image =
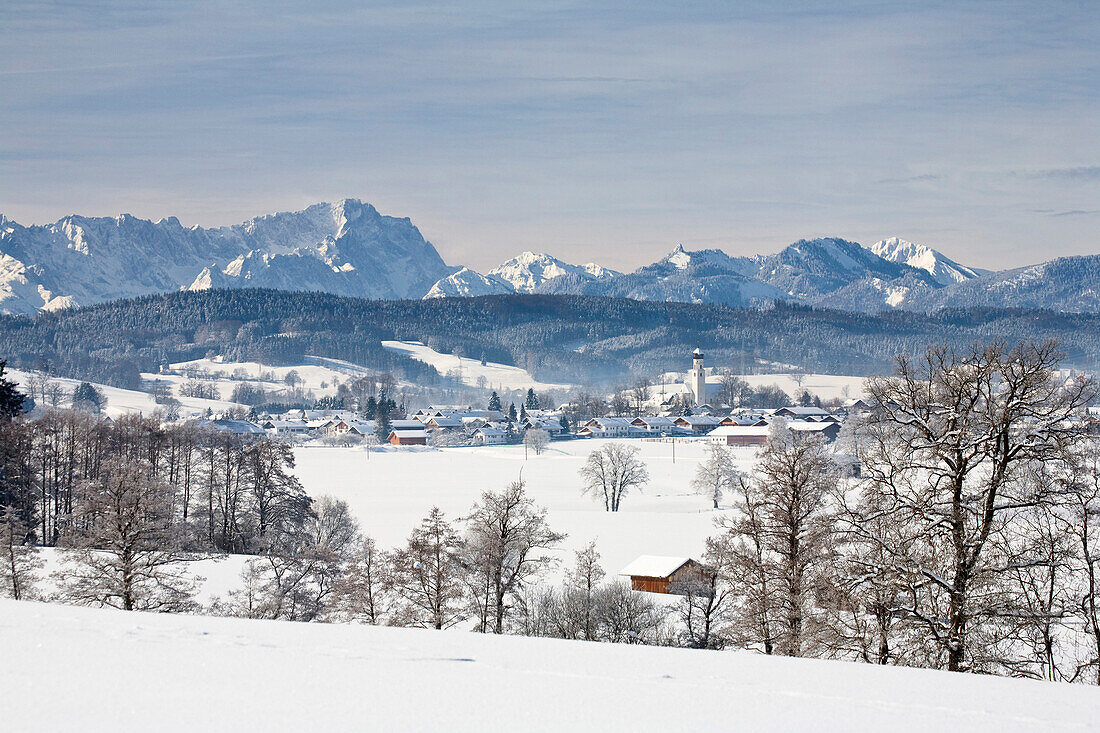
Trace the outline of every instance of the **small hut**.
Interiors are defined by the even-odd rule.
[[[632,590],[663,594],[676,593],[677,586],[710,581],[710,575],[704,566],[691,558],[643,555],[637,558],[620,571],[619,575],[630,577]]]

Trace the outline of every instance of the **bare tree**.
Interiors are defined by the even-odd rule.
[[[606,511],[618,512],[623,497],[633,489],[641,490],[650,481],[647,468],[640,458],[640,449],[634,446],[627,446],[620,443],[609,443],[601,449],[591,452],[580,472],[584,484],[582,489],[582,493],[590,493],[603,501]]]
[[[541,455],[549,444],[550,440],[549,434],[544,429],[532,427],[525,432],[524,439],[524,444],[536,455]]]
[[[35,596],[35,588],[42,562],[37,549],[31,541],[32,531],[12,506],[0,507],[0,588],[0,592],[16,600],[30,599]]]
[[[600,585],[605,573],[599,562],[600,557],[593,540],[575,553],[575,564],[568,576],[554,618],[554,624],[558,637],[574,639],[596,640],[598,632],[598,611],[600,592]]]
[[[405,546],[395,551],[392,557],[392,586],[399,601],[398,613],[402,624],[442,629],[453,625],[464,619],[463,604],[464,571],[461,559],[461,540],[438,507],[433,507],[429,514],[411,534]]]
[[[499,493],[485,492],[466,519],[466,539],[463,553],[472,605],[479,618],[478,631],[503,634],[509,608],[508,599],[521,591],[528,582],[546,569],[553,558],[545,553],[561,542],[565,536],[550,529],[546,520],[546,510],[535,506],[526,494],[523,482],[515,482]]]
[[[151,465],[139,460],[124,461],[116,458],[108,461],[101,470],[99,478],[83,485],[83,495],[77,504],[74,528],[66,537],[66,544],[74,548],[57,577],[64,598],[70,602],[135,610],[177,612],[191,609],[197,580],[184,566],[189,556],[177,550],[172,528],[173,486],[151,476]]]
[[[691,487],[696,493],[705,496],[713,502],[713,508],[718,510],[720,501],[728,490],[735,485],[740,475],[734,465],[731,452],[727,447],[719,443],[711,443],[706,446],[707,458],[699,464],[695,475],[691,482]]]
[[[922,623],[949,671],[976,669],[976,640],[984,622],[997,617],[1001,599],[995,591],[1005,566],[989,552],[990,539],[1022,508],[1040,506],[1050,499],[1046,487],[1021,479],[1031,462],[1058,461],[1083,428],[1076,416],[1094,393],[1086,380],[1059,381],[1055,372],[1060,356],[1055,344],[1023,344],[1011,349],[1000,342],[958,353],[945,347],[931,347],[919,361],[899,356],[895,377],[870,379],[866,392],[877,408],[870,422],[868,444],[861,459],[873,496],[868,511],[887,515],[891,527],[908,527],[915,535],[898,548],[884,548],[894,553],[893,562],[907,574],[908,603],[905,612]]]
[[[718,520],[723,532],[708,543],[708,558],[741,597],[742,633],[747,633],[746,642],[760,645],[765,652],[802,657],[817,652],[819,628],[812,614],[813,605],[824,580],[825,561],[832,551],[833,540],[829,496],[836,488],[838,474],[820,437],[799,438],[777,420],[756,463],[751,480],[741,479],[736,516]]]
[[[349,563],[336,585],[331,616],[340,621],[354,621],[376,625],[387,623],[391,617],[392,600],[390,591],[389,562],[388,554],[378,549],[374,540],[368,537],[363,539],[358,552]]]

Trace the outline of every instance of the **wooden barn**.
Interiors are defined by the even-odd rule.
[[[709,582],[710,575],[703,565],[690,558],[684,557],[654,556],[644,555],[637,558],[620,571],[619,575],[629,577],[631,581],[632,590],[656,593],[675,593],[677,584],[684,584],[696,582]]]
[[[426,445],[427,439],[427,430],[421,430],[399,429],[391,431],[388,440],[389,443],[400,446],[405,445]]]

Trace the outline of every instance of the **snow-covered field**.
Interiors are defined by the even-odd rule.
[[[112,418],[125,414],[137,412],[147,415],[163,407],[157,405],[152,395],[145,392],[130,390],[93,383],[107,398],[107,403],[102,413]],[[203,414],[209,407],[214,413],[240,406],[227,400],[212,400],[177,396],[181,404],[181,414],[185,417],[191,417]],[[11,370],[5,374],[26,390],[27,380],[36,373],[17,370]],[[80,383],[80,380],[49,376],[50,381],[60,384],[69,396]],[[69,407],[68,396],[60,407]],[[224,397],[229,396],[231,390],[221,392]],[[151,377],[156,375],[145,375]]]
[[[839,662],[773,658],[742,652],[714,652],[419,630],[149,614],[0,600],[0,684],[6,695],[4,730],[77,729],[84,731],[306,730],[467,731],[502,730],[531,731],[755,730],[783,731],[1091,731],[1100,717],[1100,694],[1088,687]]]
[[[545,453],[524,460],[524,446],[429,449],[403,448],[373,449],[369,455],[361,448],[308,446],[295,448],[296,473],[311,495],[331,494],[348,502],[366,532],[384,548],[400,545],[433,505],[438,505],[451,519],[465,515],[484,490],[498,491],[522,476],[534,501],[548,509],[548,521],[555,530],[568,533],[561,558],[571,564],[573,551],[595,539],[609,575],[616,573],[639,554],[698,556],[713,528],[715,513],[707,498],[692,493],[688,485],[705,450],[701,441],[678,441],[674,464],[671,443],[632,440],[623,442],[640,448],[652,480],[644,492],[626,496],[618,513],[605,512],[601,503],[581,494],[581,480],[577,473],[590,452],[610,442],[601,439],[553,442]],[[733,449],[743,471],[752,463],[753,449]]]
[[[485,377],[488,389],[525,390],[531,387],[537,391],[548,389],[569,389],[571,385],[540,382],[525,370],[518,367],[491,362],[482,365],[480,361],[438,352],[419,342],[382,341],[383,348],[412,358],[431,365],[441,374],[445,375],[452,370],[460,370],[463,383],[476,386],[479,377]]]
[[[803,374],[797,379],[790,373],[733,375],[743,380],[755,389],[766,386],[777,386],[793,398],[803,390],[807,390],[823,400],[858,398],[863,396],[863,388],[866,377],[843,375],[821,374]],[[682,394],[690,391],[686,373],[670,372],[665,374],[666,384],[654,384],[652,390],[656,399],[668,394]],[[708,395],[713,396],[719,392],[722,375],[710,372],[707,378]]]

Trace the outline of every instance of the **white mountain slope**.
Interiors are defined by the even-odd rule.
[[[1100,714],[1100,699],[1090,687],[885,666],[776,657],[751,654],[358,625],[319,624],[146,613],[0,600],[0,647],[5,651],[0,680],[7,695],[4,728],[14,731],[48,729],[84,731],[367,731],[669,731],[998,731],[1083,731],[1093,729]]]
[[[466,267],[462,267],[456,272],[436,282],[424,297],[424,299],[451,297],[474,297],[478,296],[511,293],[516,292],[510,283],[494,275],[483,275]]]
[[[868,249],[875,254],[888,261],[906,265],[928,272],[939,284],[944,286],[972,279],[988,273],[989,271],[972,268],[960,264],[933,249],[895,237],[891,237],[871,245]]]
[[[516,292],[527,293],[534,292],[547,281],[562,277],[572,277],[584,281],[594,281],[607,279],[621,274],[594,263],[579,265],[572,265],[547,254],[527,251],[489,271],[488,275],[497,277],[511,284]]]
[[[409,219],[384,216],[359,200],[347,199],[331,204],[317,204],[300,211],[255,218],[236,226],[210,229],[183,227],[175,217],[154,222],[125,215],[113,218],[68,216],[51,225],[25,227],[0,216],[0,313],[26,313],[165,291],[219,287],[268,287],[289,290],[315,290],[368,298],[418,298],[450,270]]]

